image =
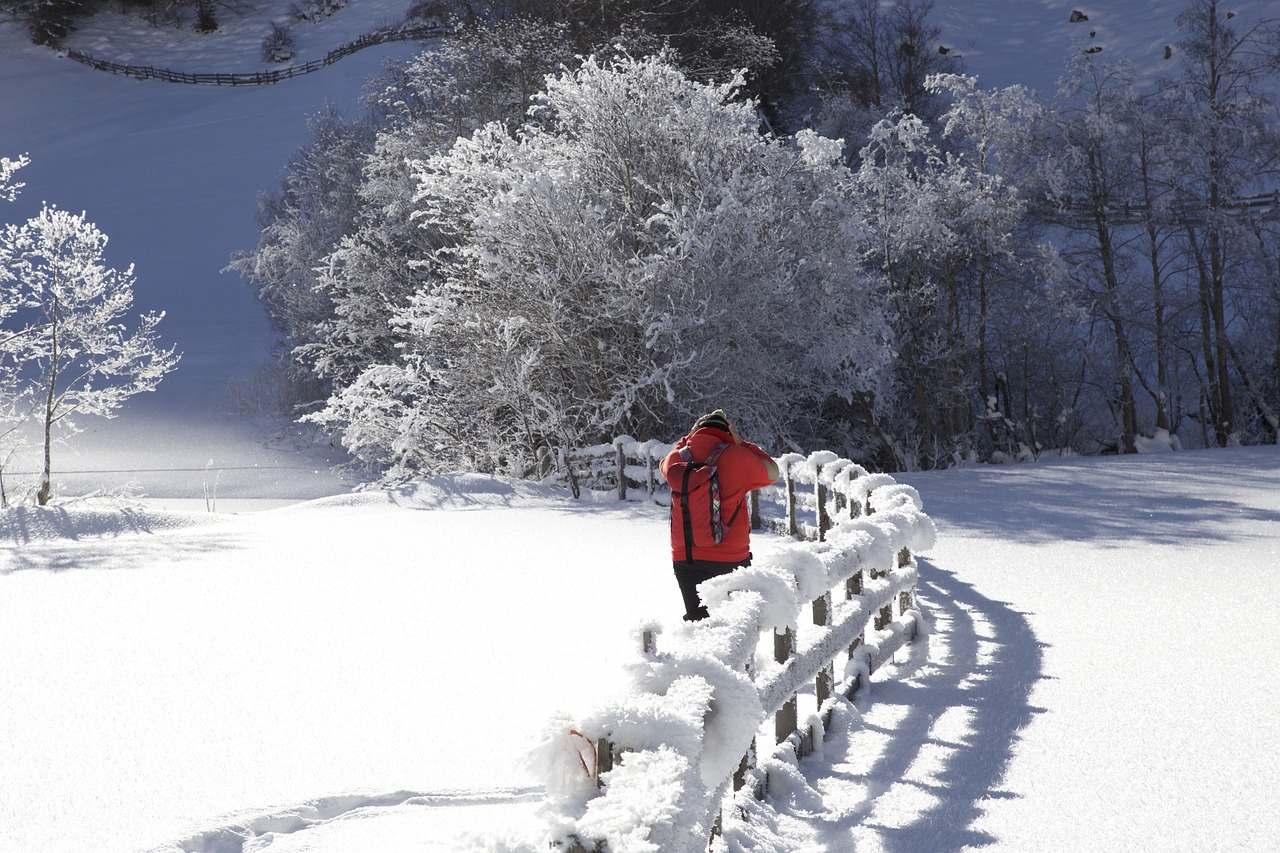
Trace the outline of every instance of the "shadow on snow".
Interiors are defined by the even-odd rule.
[[[242,537],[219,535],[214,528],[221,520],[212,516],[161,514],[125,509],[78,509],[72,513],[61,507],[15,507],[0,512],[0,576],[26,570],[65,571],[76,569],[114,569],[126,566],[155,564],[160,556],[164,564],[173,564],[206,554],[243,546]],[[189,532],[195,535],[164,535]]]
[[[997,839],[975,828],[987,800],[1018,796],[1000,788],[1020,733],[1042,710],[1031,705],[1030,694],[1043,675],[1043,648],[1023,614],[984,595],[952,573],[921,559],[918,594],[934,626],[931,637],[921,637],[893,680],[875,681],[861,717],[846,708],[841,721],[834,720],[822,753],[801,765],[811,784],[822,793],[828,813],[812,817],[820,850],[851,851],[851,840],[874,834],[887,853],[943,853],[996,843]],[[967,733],[954,738],[933,733],[936,721],[953,708],[967,714]],[[858,755],[860,733],[870,733],[885,744],[868,769],[866,758]],[[911,772],[918,759],[928,766],[927,749],[947,756],[928,773]],[[946,644],[946,654],[930,661],[930,646]],[[874,721],[883,716],[895,721],[883,727]],[[929,804],[902,809],[901,802]]]
[[[1251,448],[1223,451],[1108,458],[1105,465],[1093,460],[1068,460],[1031,466],[992,467],[902,477],[920,490],[928,514],[944,526],[978,536],[997,532],[1006,541],[1029,543],[1061,541],[1124,545],[1134,542],[1177,543],[1225,542],[1238,537],[1240,523],[1280,524],[1280,512],[1233,499],[1222,483],[1230,483],[1244,492],[1273,489],[1280,458],[1271,448]]]

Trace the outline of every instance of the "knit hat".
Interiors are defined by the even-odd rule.
[[[699,418],[695,423],[692,431],[695,432],[704,428],[715,428],[727,433],[731,432],[729,420],[723,409],[718,409]]]

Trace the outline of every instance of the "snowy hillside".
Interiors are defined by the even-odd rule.
[[[222,273],[234,252],[251,248],[256,240],[255,213],[259,194],[275,186],[286,161],[308,137],[307,120],[330,104],[354,113],[363,84],[390,58],[408,55],[416,48],[406,43],[380,45],[357,53],[319,73],[266,87],[201,87],[131,79],[98,72],[28,43],[16,23],[0,22],[0,150],[7,156],[29,153],[32,163],[18,174],[27,186],[15,203],[0,206],[4,222],[25,221],[45,202],[86,214],[110,239],[106,261],[120,268],[136,263],[136,309],[167,312],[158,333],[182,353],[182,362],[154,394],[134,398],[115,421],[84,420],[85,431],[54,463],[64,471],[124,470],[149,496],[195,500],[216,480],[222,498],[298,499],[329,494],[344,487],[327,465],[339,456],[326,447],[294,454],[291,440],[267,446],[252,424],[226,414],[233,409],[231,379],[246,387],[268,353],[274,337],[254,296],[235,273]],[[113,14],[86,21],[69,46],[116,62],[196,71],[261,70],[261,35],[272,17],[269,7],[214,36],[154,29]],[[309,60],[403,15],[404,1],[363,0],[324,24],[298,28],[299,62]],[[122,477],[77,475],[60,478],[71,493],[118,486]]]

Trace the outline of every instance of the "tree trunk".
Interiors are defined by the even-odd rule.
[[[43,421],[43,465],[40,484],[36,497],[38,506],[47,506],[52,493],[51,480],[51,445],[55,408],[56,390],[59,373],[59,357],[58,334],[60,330],[59,304],[58,297],[54,293],[52,300],[50,321],[51,325],[50,363]]]
[[[1107,292],[1106,310],[1113,334],[1117,357],[1116,378],[1119,385],[1122,453],[1136,452],[1137,419],[1133,377],[1133,359],[1121,310],[1120,292],[1121,287],[1115,261],[1115,250],[1107,211],[1108,199],[1102,180],[1099,176],[1094,182],[1095,190],[1092,214],[1103,274],[1103,282]],[[1104,172],[1096,154],[1091,160],[1091,166],[1100,177]]]

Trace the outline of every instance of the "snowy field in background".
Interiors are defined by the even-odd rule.
[[[1180,40],[1175,18],[1189,4],[1180,0],[1082,0],[1076,3],[1053,0],[936,0],[929,21],[942,29],[938,42],[963,59],[969,72],[986,88],[1001,88],[1019,83],[1050,99],[1055,93],[1067,57],[1083,50],[1098,50],[1098,58],[1110,63],[1131,62],[1142,77],[1177,76],[1176,62],[1165,59],[1165,46],[1175,47]],[[1276,0],[1237,0],[1222,6],[1233,15],[1232,27],[1246,26],[1262,17],[1276,17]],[[1074,11],[1082,13],[1087,20],[1071,22]]]

